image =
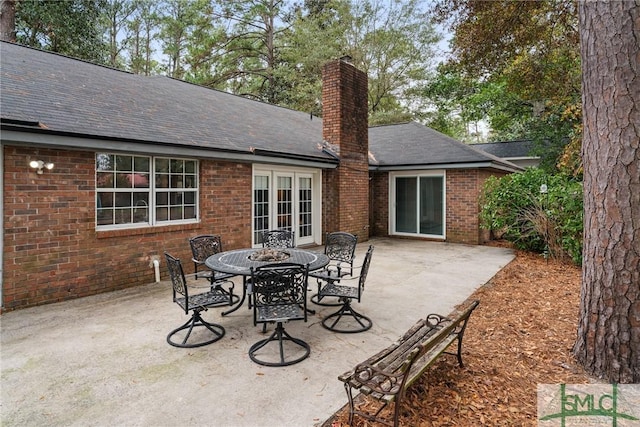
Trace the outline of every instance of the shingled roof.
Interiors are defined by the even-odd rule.
[[[520,170],[519,167],[490,154],[483,152],[423,125],[415,122],[371,127],[369,131],[369,141],[371,156],[371,162],[381,169],[396,169],[406,167],[460,168],[479,167],[487,167],[510,171]]]
[[[4,123],[37,123],[49,132],[132,141],[145,141],[176,146],[197,147],[201,149],[244,152],[264,151],[334,162],[334,158],[321,150],[322,136],[321,120],[308,114],[252,100],[170,78],[160,76],[148,77],[106,67],[52,53],[4,42],[0,45],[2,57],[1,100],[2,104],[1,115]]]
[[[218,156],[225,152],[228,158],[240,158],[251,161],[257,153],[272,159],[289,158],[312,162],[321,167],[336,167],[337,158],[326,151],[322,136],[322,120],[309,114],[249,99],[162,76],[142,76],[53,53],[1,41],[0,52],[2,57],[0,92],[2,130],[63,135],[94,140],[115,141],[153,144],[155,150],[189,149],[189,155],[196,153]],[[416,122],[369,128],[370,167],[391,170],[410,166],[427,168],[486,167],[512,171],[519,170],[517,166],[464,144]]]
[[[539,157],[531,154],[534,147],[534,143],[533,140],[513,140],[515,141],[510,141],[487,143],[471,144],[473,147],[494,155],[501,158],[508,159],[530,158]]]

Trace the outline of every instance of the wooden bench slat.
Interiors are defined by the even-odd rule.
[[[377,415],[370,416],[355,410],[351,389],[357,389],[360,393],[371,396],[388,404],[396,399],[396,411],[394,415],[394,425],[397,425],[398,409],[405,391],[425,372],[442,353],[457,355],[459,364],[462,365],[461,353],[462,338],[468,320],[472,312],[478,305],[479,301],[474,301],[462,311],[449,318],[434,314],[427,316],[427,320],[419,320],[398,340],[388,347],[377,353],[338,377],[340,381],[344,382],[350,405],[350,424],[355,413],[373,420],[377,420]],[[447,348],[457,341],[458,345],[457,353],[446,352]]]

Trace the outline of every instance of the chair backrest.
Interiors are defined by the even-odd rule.
[[[251,269],[251,279],[254,314],[262,307],[267,306],[271,307],[296,305],[300,307],[304,313],[304,318],[306,321],[306,295],[308,283],[308,265],[304,265],[293,263],[274,263]],[[285,309],[278,316],[285,320],[288,314]],[[296,313],[294,318],[300,318]]]
[[[171,283],[172,281],[173,296],[174,302],[176,299],[178,294],[183,296],[188,300],[188,291],[187,284],[182,266],[180,260],[176,258],[165,252],[164,254],[167,262]]]
[[[290,230],[270,230],[262,232],[262,241],[263,247],[268,248],[294,248],[294,232]]]
[[[359,277],[359,293],[361,293],[364,289],[366,279],[371,261],[372,255],[374,249],[374,245],[370,245],[365,256],[364,261],[362,265]]]
[[[218,235],[201,235],[190,238],[189,240],[194,262],[204,263],[207,258],[217,253],[222,252],[222,248],[221,237]]]
[[[357,242],[357,235],[345,232],[334,232],[332,233],[327,233],[325,244],[325,253],[329,258],[332,261],[348,263],[351,268],[355,257],[355,253]]]

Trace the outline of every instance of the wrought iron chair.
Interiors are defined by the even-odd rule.
[[[206,291],[194,294],[190,292],[190,288],[194,288],[196,284],[189,284],[183,270],[180,260],[165,252],[165,257],[167,261],[173,292],[173,301],[181,307],[187,315],[192,311],[192,316],[186,323],[170,332],[167,337],[167,341],[171,346],[189,348],[203,346],[217,341],[224,336],[225,330],[221,325],[208,322],[202,319],[201,312],[206,311],[211,307],[230,305],[233,300],[233,287],[225,290],[207,286]],[[191,339],[195,328],[200,339]],[[202,334],[206,338],[201,338]]]
[[[301,362],[310,355],[310,346],[304,341],[298,338],[294,338],[285,331],[284,323],[291,320],[302,320],[307,321],[306,298],[308,275],[308,265],[303,265],[291,263],[275,263],[265,265],[251,270],[251,284],[253,288],[253,303],[254,325],[261,323],[275,323],[276,327],[273,333],[267,338],[259,341],[251,346],[248,353],[251,360],[261,365],[268,366],[286,366]],[[278,347],[276,352],[273,347]]]
[[[321,299],[325,297],[338,297],[342,304],[339,310],[329,315],[322,320],[322,325],[327,329],[335,332],[346,333],[354,333],[366,331],[371,328],[372,322],[370,318],[356,311],[351,304],[352,300],[356,300],[360,302],[369,268],[374,247],[370,245],[366,254],[358,276],[346,278],[342,278],[340,282],[329,282],[320,290],[318,298]],[[358,282],[354,285],[346,284],[348,282]]]
[[[223,251],[221,239],[220,235],[200,235],[188,239],[192,253],[192,260],[194,264],[194,276],[196,280],[199,278],[207,278],[210,282],[213,288],[220,290],[225,291],[222,285],[224,282],[231,283],[230,279],[236,276],[232,274],[219,272],[208,269],[205,264],[206,258]],[[236,294],[234,304],[239,298]],[[206,269],[200,271],[198,270],[203,267]]]
[[[294,248],[294,231],[288,230],[271,230],[267,231],[262,231],[262,241],[263,247],[268,248]]]
[[[334,232],[326,234],[324,253],[330,258],[330,263],[324,268],[318,271],[310,272],[309,276],[316,279],[318,288],[318,292],[311,296],[310,300],[315,304],[323,306],[338,306],[343,305],[339,302],[323,302],[319,296],[320,290],[324,284],[340,281],[342,277],[353,274],[353,266],[357,241],[357,236],[346,232]]]

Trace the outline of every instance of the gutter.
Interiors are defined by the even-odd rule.
[[[220,150],[189,147],[184,145],[141,141],[96,138],[73,135],[61,135],[53,133],[37,132],[30,128],[18,127],[2,125],[2,141],[7,144],[12,142],[50,148],[54,147],[64,149],[91,151],[106,151],[175,156],[193,157],[203,159],[226,160],[247,163],[260,163],[279,164],[326,169],[335,169],[338,165],[335,159],[327,158],[314,158],[288,153],[278,153],[259,150],[248,151],[236,150]]]

